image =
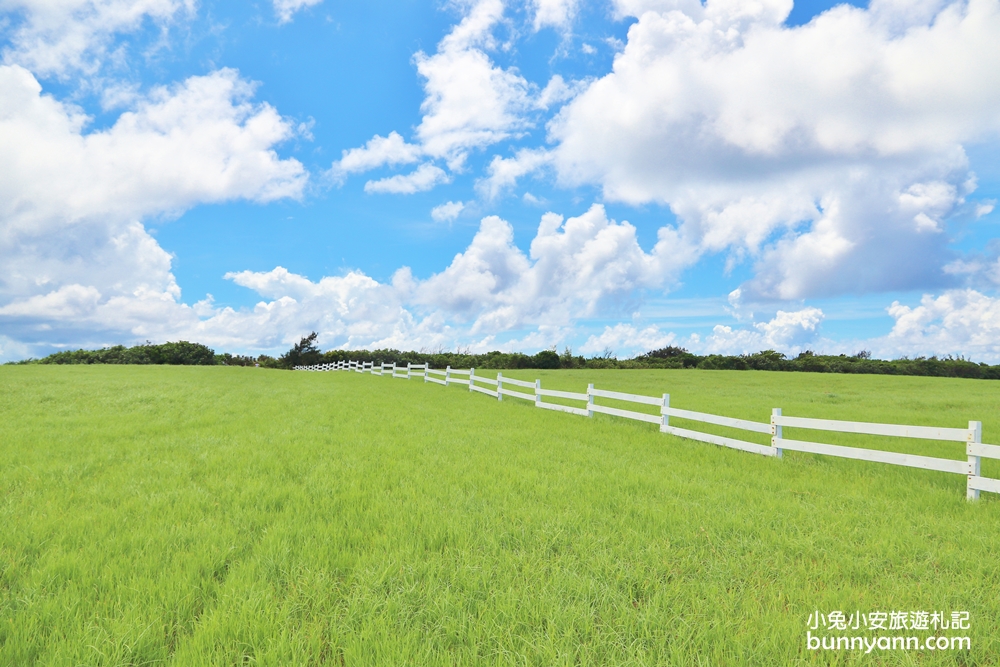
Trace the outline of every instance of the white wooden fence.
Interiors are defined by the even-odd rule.
[[[982,426],[980,421],[970,421],[967,428],[951,428],[872,423],[784,416],[780,408],[773,409],[768,423],[733,418],[671,407],[669,394],[654,397],[597,389],[591,383],[585,393],[543,389],[540,380],[529,382],[507,377],[498,372],[495,379],[476,374],[476,369],[431,369],[427,364],[398,366],[394,363],[376,366],[370,362],[341,362],[314,366],[298,366],[294,370],[315,371],[349,371],[402,378],[422,377],[424,381],[446,386],[455,384],[468,386],[470,392],[478,392],[502,401],[507,396],[533,402],[536,407],[588,417],[600,413],[659,425],[661,431],[677,436],[763,455],[780,458],[785,450],[898,465],[967,476],[967,500],[976,500],[981,490],[1000,494],[1000,480],[981,476],[981,458],[1000,459],[1000,446],[981,443]],[[966,460],[949,459],[783,438],[783,427],[820,431],[958,442],[965,443]],[[751,432],[770,435],[770,446],[670,425],[670,417]],[[659,407],[659,415],[596,404],[595,398]],[[546,397],[582,402],[582,407],[543,401]]]

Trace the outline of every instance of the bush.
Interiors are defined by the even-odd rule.
[[[544,350],[533,356],[534,364],[534,368],[543,369],[556,369],[560,368],[560,357],[554,350]]]
[[[35,362],[41,364],[126,364],[149,365],[216,365],[216,356],[213,350],[203,345],[184,341],[180,341],[154,345],[149,343],[129,348],[120,345],[98,350],[76,350],[56,353]]]

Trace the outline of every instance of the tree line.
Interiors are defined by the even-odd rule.
[[[888,360],[874,359],[867,350],[851,355],[823,355],[806,350],[792,358],[773,350],[741,355],[697,355],[681,347],[668,346],[628,359],[618,359],[609,352],[588,358],[574,353],[567,347],[561,354],[554,350],[544,350],[532,355],[494,351],[482,354],[460,351],[419,352],[390,349],[321,351],[316,343],[318,335],[314,332],[297,342],[289,351],[277,358],[267,355],[252,356],[220,354],[204,345],[182,341],[154,345],[150,343],[127,348],[121,345],[97,350],[82,350],[58,352],[41,359],[32,359],[13,363],[22,364],[146,364],[243,366],[282,369],[347,361],[406,364],[428,364],[434,368],[476,368],[496,370],[532,369],[675,369],[750,370],[899,375],[1000,379],[1000,366],[974,362],[961,357],[923,357]]]

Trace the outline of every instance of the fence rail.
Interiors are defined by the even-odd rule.
[[[671,407],[669,394],[655,397],[598,389],[591,384],[585,393],[541,388],[541,379],[532,382],[506,377],[499,373],[493,378],[477,375],[476,369],[432,369],[426,364],[408,364],[404,367],[393,364],[351,361],[311,366],[299,366],[294,369],[314,372],[349,371],[407,379],[422,377],[423,381],[447,386],[453,384],[468,386],[470,392],[481,393],[501,401],[506,396],[533,402],[535,407],[589,417],[597,413],[659,425],[660,431],[672,435],[780,459],[784,450],[923,469],[967,476],[967,500],[977,500],[981,491],[1000,494],[1000,480],[981,476],[981,459],[986,458],[1000,460],[1000,446],[981,443],[982,423],[971,420],[966,428],[919,426],[808,418],[783,415],[780,408],[773,408],[769,422],[760,422]],[[890,451],[845,446],[783,437],[783,427],[807,430],[966,443],[965,460],[947,459]],[[770,446],[677,426],[669,421],[671,417],[687,421],[770,435]],[[595,398],[658,407],[659,415],[595,403]],[[543,401],[543,397],[583,402],[583,408]],[[531,393],[515,390],[510,386],[531,389]]]

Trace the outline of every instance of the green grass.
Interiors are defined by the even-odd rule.
[[[597,415],[592,420],[541,410],[511,398],[501,403],[457,388],[346,373],[293,373],[236,367],[0,367],[0,665],[570,665],[995,664],[1000,651],[1000,501],[987,493],[979,503],[966,503],[962,476],[792,453],[776,460],[659,434],[655,426]],[[1000,384],[974,380],[749,372],[591,370],[511,373],[526,380],[541,376],[545,387],[582,391],[587,385],[653,395],[669,392],[673,406],[766,421],[773,406],[793,415],[964,427],[970,418],[984,421],[984,441],[1000,443],[996,413]],[[966,610],[972,615],[972,652],[809,652],[805,646],[806,619],[814,611]],[[960,443],[908,443],[916,451],[963,459]],[[877,437],[849,442],[878,447]]]

